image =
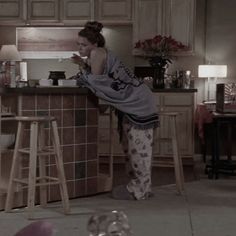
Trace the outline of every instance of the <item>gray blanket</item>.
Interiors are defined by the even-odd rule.
[[[157,104],[154,95],[148,86],[141,80],[134,76],[134,74],[129,71],[120,60],[108,51],[107,62],[106,67],[102,75],[94,75],[90,73],[83,73],[83,75],[78,78],[79,84],[80,84],[90,89],[95,95],[104,100],[109,104],[124,114],[131,122],[140,126],[147,126],[153,125],[158,122],[157,108]]]

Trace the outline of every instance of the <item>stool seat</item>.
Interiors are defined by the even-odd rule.
[[[48,116],[17,116],[16,115],[15,120],[19,121],[30,122],[34,121],[41,122],[49,122],[57,119],[54,118],[56,117]]]
[[[40,188],[40,203],[42,206],[46,206],[47,200],[47,186],[54,184],[58,184],[60,188],[60,193],[65,214],[69,214],[69,201],[64,170],[61,150],[56,119],[50,116],[17,116],[15,118],[18,122],[17,136],[13,155],[13,159],[9,182],[5,207],[5,212],[9,212],[12,208],[13,198],[14,192],[16,185],[28,188],[27,202],[28,218],[32,218],[35,202],[35,190],[38,185]],[[56,177],[47,175],[46,170],[46,158],[50,156],[55,156],[55,161],[57,173]],[[19,174],[21,166],[20,161],[22,153],[28,156],[29,165],[28,178],[24,178]],[[47,147],[45,144],[45,136],[44,129],[45,123],[50,123],[52,131],[52,147]],[[22,144],[23,140],[24,128],[30,122],[30,146],[25,148],[24,149]],[[37,163],[39,163],[39,176],[37,176]]]

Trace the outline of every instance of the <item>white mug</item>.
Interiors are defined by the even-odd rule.
[[[51,79],[40,79],[39,81],[39,85],[42,86],[52,86],[53,80]]]

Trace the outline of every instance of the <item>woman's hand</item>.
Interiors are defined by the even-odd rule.
[[[72,55],[71,59],[73,63],[78,65],[82,68],[85,68],[87,65],[84,61],[79,55],[75,54],[73,54],[73,57]]]

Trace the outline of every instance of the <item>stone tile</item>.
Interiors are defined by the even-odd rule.
[[[62,96],[60,95],[54,95],[50,96],[50,109],[62,109]]]
[[[86,124],[86,110],[75,110],[75,126],[85,126]]]
[[[87,177],[96,177],[98,174],[98,165],[97,161],[88,161],[87,163],[86,161],[87,167]]]
[[[86,169],[85,169],[86,167],[85,162],[79,162],[75,163],[75,179],[80,179],[85,178],[86,174]]]

